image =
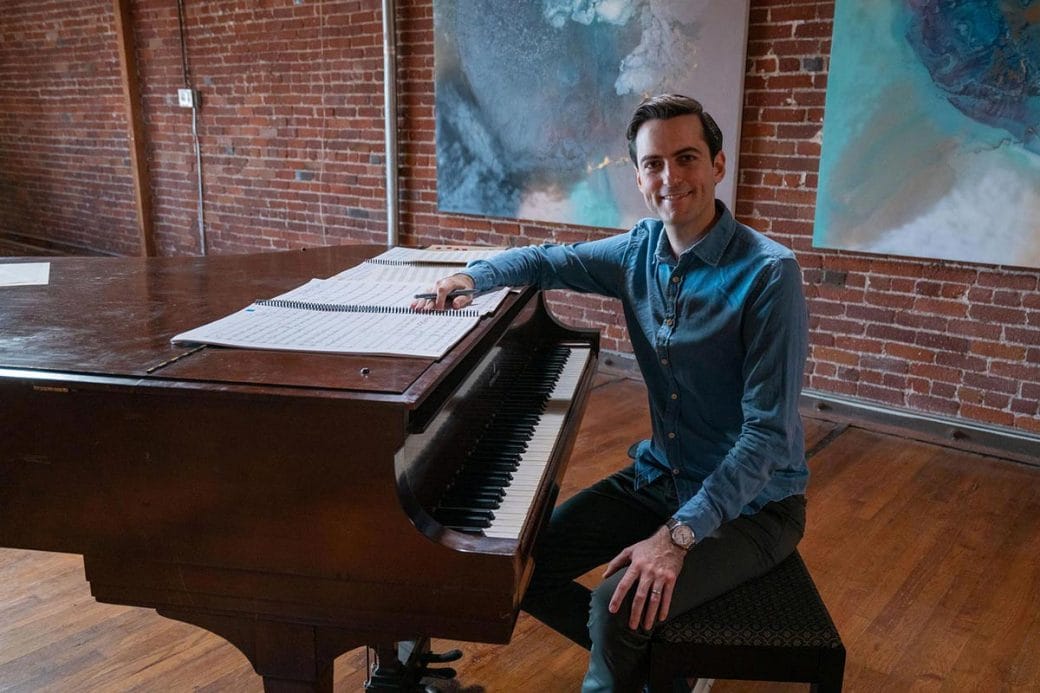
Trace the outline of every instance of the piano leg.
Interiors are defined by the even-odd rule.
[[[161,615],[201,627],[222,637],[239,649],[263,678],[265,693],[333,693],[333,662],[338,655],[365,644],[364,635],[338,629],[284,622],[261,620],[197,611],[186,611],[164,607],[156,610]]]

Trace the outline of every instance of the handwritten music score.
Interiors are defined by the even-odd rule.
[[[439,359],[479,323],[480,317],[495,311],[509,291],[505,289],[474,297],[473,303],[468,309],[421,313],[411,310],[414,294],[424,291],[436,280],[463,266],[443,261],[430,266],[411,265],[409,259],[423,255],[408,252],[416,249],[396,248],[328,279],[315,279],[273,298],[258,300],[233,314],[174,336],[171,341],[242,348],[423,357]],[[462,250],[451,250],[456,262],[466,254]]]

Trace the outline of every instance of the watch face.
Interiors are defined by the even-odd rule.
[[[674,543],[684,548],[688,548],[693,544],[694,538],[693,530],[684,524],[676,524],[671,531],[671,536]]]

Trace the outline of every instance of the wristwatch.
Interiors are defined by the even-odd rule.
[[[666,524],[667,529],[669,530],[671,539],[674,544],[688,551],[695,544],[695,536],[693,530],[687,525],[678,521],[670,517]]]

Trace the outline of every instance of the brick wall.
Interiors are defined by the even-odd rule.
[[[0,231],[113,253],[137,253],[138,235],[130,169],[122,79],[116,49],[111,0],[40,2],[36,0],[6,0],[0,10]]]
[[[803,266],[812,315],[812,352],[806,384],[817,389],[916,410],[1040,432],[1040,271],[816,250],[811,243],[833,7],[832,0],[752,0],[736,216],[795,249]],[[186,1],[186,35],[189,80],[203,95],[199,124],[209,252],[240,252],[348,242],[380,242],[384,239],[381,16],[379,0]],[[125,131],[108,2],[53,1],[45,3],[16,2],[0,19],[0,152],[0,232],[48,234],[135,254],[127,154],[109,151]],[[549,239],[563,242],[603,237],[598,229],[437,213],[436,204],[432,0],[398,0],[401,240],[412,243],[471,242],[516,245]],[[190,110],[176,108],[175,92],[184,82],[176,2],[137,0],[133,18],[151,167],[157,245],[162,254],[199,253],[196,204],[196,170]],[[602,327],[606,349],[628,352],[626,333],[613,302],[559,293],[553,304],[563,319]],[[73,204],[60,194],[76,189],[86,160],[92,170],[113,167],[86,198],[112,200],[68,213]],[[62,119],[86,113],[90,109],[92,134],[67,141]],[[60,105],[44,97],[57,85],[67,92]],[[33,131],[18,114],[32,108]],[[49,171],[48,188],[40,189],[41,171]]]

